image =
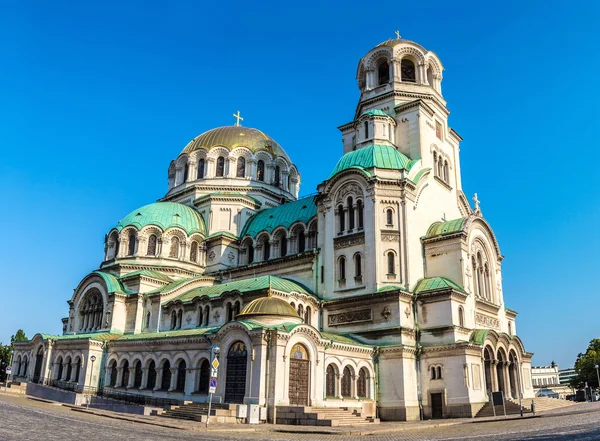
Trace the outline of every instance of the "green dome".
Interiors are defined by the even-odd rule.
[[[374,168],[389,169],[405,169],[408,171],[416,161],[412,161],[405,155],[398,151],[393,146],[375,144],[371,144],[356,150],[346,153],[338,162],[335,168],[329,178],[347,169],[356,168],[363,170]]]
[[[120,221],[115,228],[119,231],[128,226],[134,226],[139,230],[148,225],[154,225],[165,231],[170,228],[174,227],[178,227],[186,231],[188,235],[195,233],[207,234],[203,219],[197,211],[190,207],[179,203],[167,202],[159,202],[147,205],[133,211]]]

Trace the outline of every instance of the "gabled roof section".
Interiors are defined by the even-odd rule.
[[[301,221],[306,223],[317,214],[317,208],[314,201],[314,196],[307,196],[292,202],[289,202],[276,207],[264,210],[257,213],[247,221],[242,232],[241,237],[248,235],[255,237],[262,231],[273,232],[277,227],[282,226],[288,229],[294,222]]]
[[[172,202],[157,202],[137,209],[133,211],[120,221],[115,228],[119,231],[128,226],[133,226],[139,229],[149,225],[154,225],[160,228],[164,231],[170,228],[177,227],[181,228],[189,234],[198,233],[206,234],[206,229],[204,221],[200,214],[194,209],[186,205]]]
[[[360,116],[362,117],[363,116],[385,116],[389,117],[391,116],[379,109],[374,109],[363,112]]]
[[[371,168],[392,169],[399,170],[404,169],[408,171],[413,166],[416,161],[411,161],[408,157],[397,150],[393,147],[386,145],[374,144],[370,144],[366,146],[348,153],[342,156],[328,179],[343,171],[352,168],[358,168],[366,171]]]
[[[175,330],[149,333],[127,334],[119,336],[118,341],[150,340],[157,339],[167,338],[186,337],[199,336],[216,332],[221,327],[206,327],[204,328],[199,328],[180,330]]]
[[[59,335],[61,336],[46,334],[35,334],[40,336],[43,340],[55,340],[59,341],[70,340],[83,340],[87,339],[97,341],[103,341],[114,340],[118,338],[123,334],[119,333],[111,333],[101,332],[99,333],[71,334],[65,335]],[[34,340],[36,336],[31,339]]]
[[[107,287],[108,294],[109,293],[128,294],[132,294],[132,292],[124,287],[119,279],[115,275],[101,271],[93,271],[92,274],[101,276],[104,281]]]
[[[447,278],[441,277],[432,277],[430,278],[424,278],[419,280],[416,284],[413,290],[414,293],[417,294],[430,291],[453,289],[457,290],[461,292],[465,292],[461,286]]]
[[[189,302],[196,298],[206,296],[210,298],[219,297],[228,292],[242,292],[240,293],[252,292],[270,289],[286,293],[296,292],[308,295],[314,295],[303,286],[293,281],[274,276],[267,275],[255,278],[246,279],[220,284],[195,288],[174,299],[174,301]]]
[[[427,231],[426,238],[430,238],[438,236],[453,234],[461,231],[463,227],[466,220],[465,218],[461,218],[457,219],[444,222],[436,222],[431,225]]]
[[[167,282],[172,282],[173,279],[166,275],[156,271],[148,270],[141,270],[128,273],[120,277],[119,279],[122,280],[138,276],[144,276],[150,278]]]

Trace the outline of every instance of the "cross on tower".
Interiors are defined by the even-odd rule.
[[[233,114],[233,115],[237,120],[235,124],[235,126],[241,126],[240,121],[241,119],[243,122],[243,118],[240,116],[240,112],[238,109],[237,114]]]
[[[396,37],[397,39],[401,39],[400,33],[399,30],[397,30],[395,31]]]
[[[475,204],[475,212],[479,212],[480,210],[480,202],[478,198],[477,193],[475,193],[473,199],[473,200]]]

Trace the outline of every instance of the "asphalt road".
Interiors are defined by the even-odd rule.
[[[216,441],[235,440],[321,440],[329,438],[333,441],[342,441],[361,438],[371,441],[414,440],[474,441],[489,440],[557,441],[568,440],[600,440],[600,406],[591,412],[523,420],[501,421],[462,424],[385,433],[361,437],[357,436],[312,434],[293,434],[262,431],[258,432],[215,432],[207,433],[165,428],[96,416],[72,411],[65,407],[2,395],[0,395],[0,441],[28,440],[37,441],[72,441],[76,440],[95,441],[134,440],[162,441],[179,440],[212,440]]]

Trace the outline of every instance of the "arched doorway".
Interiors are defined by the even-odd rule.
[[[40,346],[37,353],[36,358],[34,372],[33,382],[36,383],[40,381],[41,380],[41,376],[43,360],[44,356],[43,355],[44,351],[42,346]]]
[[[506,360],[503,353],[500,349],[497,354],[497,363],[496,367],[497,377],[498,391],[504,392],[506,394],[504,374],[504,368]]]
[[[484,350],[484,366],[485,378],[486,392],[488,395],[493,391],[492,386],[492,380],[491,363],[492,359],[490,350],[487,346]]]
[[[357,396],[360,398],[366,398],[368,393],[368,380],[369,376],[367,371],[364,367],[360,369],[358,378],[357,383]]]
[[[335,366],[332,364],[328,364],[326,371],[326,397],[336,397],[336,382],[337,374]]]
[[[120,387],[126,388],[128,387],[130,374],[129,369],[129,364],[128,360],[124,360],[122,367],[122,378],[121,382]]]
[[[186,373],[186,364],[185,360],[181,360],[177,367],[177,376],[176,391],[180,392],[184,392],[185,387]]]
[[[171,369],[169,360],[165,360],[162,367],[161,389],[162,390],[166,390],[167,392],[170,388],[171,380]]]
[[[343,372],[341,386],[341,392],[343,397],[352,397],[352,385],[354,377],[354,372],[351,367],[347,366],[343,369]]]
[[[289,380],[289,387],[288,394],[290,402],[290,405],[303,406],[309,406],[309,383],[310,361],[307,349],[302,344],[295,344],[292,349],[290,355]]]
[[[200,393],[204,393],[208,394],[209,387],[210,373],[210,365],[207,359],[204,359],[200,366],[199,376],[198,391]]]
[[[517,358],[511,350],[509,360],[509,371],[510,391],[512,398],[518,398],[517,385],[517,373],[518,363]]]
[[[244,399],[246,386],[247,356],[248,352],[244,342],[238,341],[231,345],[227,357],[227,363],[225,393],[225,402],[227,403],[242,404]]]

